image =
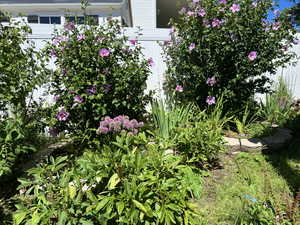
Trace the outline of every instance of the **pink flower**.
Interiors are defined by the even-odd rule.
[[[104,37],[100,37],[98,36],[94,39],[97,41],[101,41],[105,39]]]
[[[187,13],[188,16],[192,16],[195,15],[195,12],[189,11]]]
[[[181,85],[177,85],[175,89],[175,91],[179,92],[183,92],[184,89],[183,88]]]
[[[56,95],[53,97],[53,99],[56,103],[60,98],[60,96]]]
[[[64,25],[64,29],[67,30],[74,30],[75,28],[74,22],[66,22]]]
[[[196,47],[195,43],[191,43],[189,47],[189,51],[191,51]]]
[[[60,121],[66,121],[68,118],[70,114],[69,113],[64,111],[64,109],[60,110],[60,111],[56,116],[56,118]]]
[[[138,42],[135,40],[130,40],[129,42],[133,45],[134,45]]]
[[[206,13],[205,9],[201,9],[196,13],[200,16],[203,17],[207,14]]]
[[[257,57],[257,52],[255,51],[251,51],[248,55],[248,59],[251,61],[255,60]]]
[[[212,23],[212,27],[216,27],[221,25],[223,23],[218,19],[213,19]]]
[[[215,104],[215,97],[213,96],[207,96],[206,103],[209,105]]]
[[[183,14],[186,13],[186,8],[182,8],[179,12],[179,14]]]
[[[74,102],[76,102],[80,103],[84,102],[84,100],[81,96],[77,95],[74,97]]]
[[[257,7],[257,3],[258,5],[257,1],[253,1],[255,2],[251,2],[253,3],[251,4],[253,7]]]
[[[147,61],[150,66],[153,67],[155,64],[152,57],[150,57]]]
[[[80,34],[77,38],[78,41],[83,40],[85,39],[85,35],[84,34]]]
[[[273,30],[277,30],[281,27],[280,26],[281,23],[280,22],[276,22],[272,24],[272,28]]]
[[[103,57],[109,56],[110,52],[108,49],[104,48],[103,48],[99,51],[99,55]]]
[[[215,85],[217,81],[216,81],[215,77],[210,77],[212,78],[208,78],[206,82],[206,84],[210,86],[214,86]]]
[[[50,52],[51,57],[57,57],[57,55],[56,51],[52,49]]]
[[[233,4],[230,8],[230,10],[234,13],[240,11],[240,5],[238,4]]]
[[[74,94],[77,93],[73,90],[70,90],[69,89],[68,94]]]

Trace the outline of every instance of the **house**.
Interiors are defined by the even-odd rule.
[[[158,42],[170,39],[169,33],[168,22],[170,18],[176,18],[178,15],[178,9],[182,7],[186,2],[186,0],[89,0],[90,5],[87,9],[87,14],[94,18],[97,23],[102,23],[106,21],[108,17],[116,17],[126,28],[126,34],[131,39],[138,39],[144,50],[145,57],[153,57],[155,65],[152,69],[152,74],[149,78],[148,83],[148,89],[155,90],[159,93],[162,93],[163,75],[166,67],[163,61],[162,50]],[[28,22],[34,33],[29,37],[34,40],[39,48],[44,45],[44,40],[50,40],[54,29],[64,23],[66,19],[73,20],[77,17],[77,22],[82,24],[83,20],[81,11],[80,0],[0,0],[0,11],[10,11],[14,17],[18,19],[18,14],[22,12],[22,18]],[[300,62],[295,67],[291,66],[278,70],[277,75],[285,75],[289,86],[297,97],[300,98],[300,79],[296,75],[300,69]],[[143,35],[139,37],[136,36],[136,27],[141,27]],[[293,50],[300,56],[300,45],[296,45]]]

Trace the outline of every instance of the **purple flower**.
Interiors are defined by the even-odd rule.
[[[50,52],[51,57],[57,57],[57,55],[56,51],[52,49]]]
[[[201,8],[203,9],[200,9],[197,13],[199,16],[203,17],[207,14],[206,13],[205,9]]]
[[[54,137],[57,137],[59,133],[58,129],[56,128],[49,128],[49,134]]]
[[[155,64],[152,57],[150,57],[147,61],[150,66],[153,67]]]
[[[99,51],[99,55],[103,57],[109,56],[110,52],[108,49],[104,48],[103,48]]]
[[[70,114],[69,113],[64,111],[64,109],[63,109],[61,110],[60,110],[56,116],[56,118],[60,121],[66,121],[68,118]]]
[[[191,51],[196,47],[195,43],[191,43],[189,47],[189,51]]]
[[[201,0],[194,0],[191,2],[196,3],[197,3]]]
[[[251,61],[255,60],[257,57],[257,52],[255,51],[251,51],[248,55],[248,59]]]
[[[206,82],[206,84],[210,86],[214,86],[215,85],[217,81],[216,81],[215,77],[210,77],[212,78],[208,78]]]
[[[73,90],[70,90],[69,89],[68,94],[74,94],[77,93]]]
[[[253,1],[255,2],[251,2],[253,3],[251,4],[253,7],[257,7],[257,3],[258,5],[257,1]]]
[[[189,11],[187,13],[188,16],[192,16],[195,15],[195,12]]]
[[[186,12],[186,8],[182,8],[179,12],[179,14],[185,14]]]
[[[280,26],[281,23],[280,22],[276,22],[272,24],[272,28],[273,30],[277,30],[281,27]]]
[[[99,127],[97,131],[97,134],[107,134],[109,132],[109,128],[105,127]]]
[[[222,23],[222,21],[218,19],[213,19],[212,23],[212,27],[216,27],[221,25]]]
[[[296,45],[300,43],[300,40],[296,39],[293,39],[292,43]]]
[[[84,100],[81,96],[77,95],[74,97],[74,102],[76,102],[80,103],[84,102]]]
[[[240,11],[240,5],[238,4],[233,4],[230,8],[230,10],[234,13]]]
[[[222,4],[227,4],[227,0],[219,0],[219,3]]]
[[[104,87],[104,93],[108,94],[107,93],[111,90],[112,85],[110,84],[105,84]]]
[[[92,87],[86,90],[87,93],[91,95],[98,93],[97,92],[97,90],[94,84]]]
[[[183,88],[181,85],[177,85],[175,89],[175,91],[179,92],[183,92],[184,89]]]
[[[213,96],[207,96],[206,103],[209,105],[215,104],[215,97]]]
[[[53,99],[56,103],[60,98],[60,96],[56,95],[53,97]]]
[[[75,28],[74,22],[66,22],[64,25],[64,29],[67,30],[74,30]]]
[[[129,42],[133,45],[134,45],[138,42],[135,40],[130,40]]]
[[[85,35],[83,34],[79,34],[81,35],[78,35],[77,39],[78,41],[83,40],[85,39]]]
[[[105,39],[104,37],[100,37],[98,36],[94,39],[97,41],[101,41]]]

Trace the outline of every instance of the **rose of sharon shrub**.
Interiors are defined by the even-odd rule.
[[[46,51],[50,59],[54,60],[56,67],[52,77],[53,94],[56,103],[50,124],[52,128],[58,129],[58,131],[67,130],[72,133],[92,129],[96,130],[101,119],[106,115],[116,116],[124,114],[137,119],[141,118],[145,110],[145,106],[150,98],[150,94],[145,94],[146,84],[146,80],[150,72],[150,68],[153,63],[152,59],[144,59],[141,50],[141,46],[134,40],[129,41],[122,33],[122,29],[117,21],[111,20],[108,23],[100,26],[85,25],[81,26],[76,26],[72,23],[66,23],[63,29],[56,32],[51,43],[46,47]]]
[[[190,1],[188,7],[180,10],[181,17],[177,23],[172,22],[173,26],[171,30],[172,41],[164,42],[164,50],[168,67],[166,75],[165,89],[170,97],[174,96],[176,101],[187,102],[195,102],[200,106],[213,105],[220,95],[224,92],[224,99],[227,103],[224,109],[239,109],[241,104],[246,101],[256,93],[263,93],[269,91],[269,79],[266,73],[274,74],[277,68],[286,64],[293,58],[294,54],[286,50],[295,42],[294,36],[295,32],[285,15],[276,13],[273,23],[267,20],[268,12],[274,8],[271,0],[258,1],[248,0],[206,0],[196,1]]]

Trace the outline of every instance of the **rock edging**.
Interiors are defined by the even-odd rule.
[[[276,133],[272,136],[261,138],[252,138],[246,139],[238,138],[224,137],[225,145],[226,147],[230,147],[232,151],[232,154],[235,154],[238,150],[238,152],[242,151],[247,152],[258,152],[267,149],[277,150],[285,146],[286,143],[292,139],[292,131],[288,129],[284,128],[276,128]]]

